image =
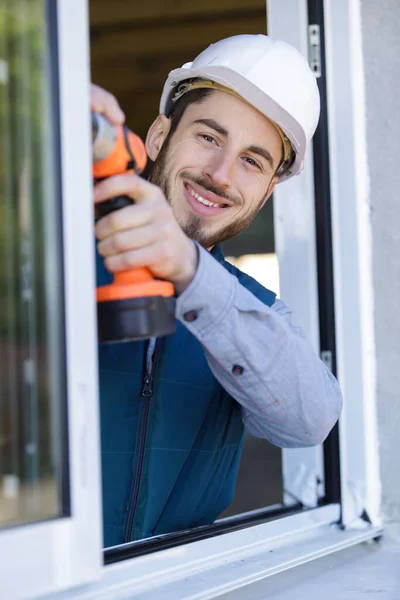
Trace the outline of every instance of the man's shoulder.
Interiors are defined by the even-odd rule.
[[[211,251],[211,253],[217,261],[221,264],[232,274],[238,278],[240,284],[248,290],[266,305],[271,306],[273,305],[276,299],[276,293],[266,288],[255,279],[230,263],[225,258],[221,245],[216,245]]]
[[[231,273],[236,276],[240,284],[248,290],[260,300],[265,304],[269,306],[273,305],[276,299],[276,293],[275,293],[262,285],[255,279],[227,261],[228,260],[223,259],[223,266]]]

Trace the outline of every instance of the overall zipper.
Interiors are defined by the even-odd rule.
[[[150,365],[147,359],[147,352],[146,355],[146,370],[141,395],[141,403],[136,450],[133,465],[133,472],[130,493],[128,502],[127,515],[124,534],[124,543],[131,542],[132,531],[138,500],[143,471],[146,449],[150,411],[150,404],[153,393],[153,384],[157,360],[160,349],[160,340],[157,339],[155,345],[152,359]]]

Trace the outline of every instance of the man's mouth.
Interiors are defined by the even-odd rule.
[[[185,196],[193,210],[203,216],[210,216],[218,213],[232,205],[230,201],[219,197],[215,194],[204,189],[204,190],[198,185],[191,182],[184,182],[184,188]]]
[[[218,207],[223,207],[223,205],[217,203],[213,203],[207,200],[198,194],[193,190],[189,187],[187,188],[190,194],[197,200],[206,206],[220,208]]]

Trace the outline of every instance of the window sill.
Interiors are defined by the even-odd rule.
[[[105,567],[103,577],[100,582],[53,597],[59,600],[73,598],[77,600],[98,600],[102,598],[124,599],[132,597],[142,600],[155,600],[161,598],[165,600],[204,600],[214,598],[315,559],[382,535],[382,529],[362,523],[359,529],[340,530],[336,525],[340,515],[340,505],[333,504],[214,538],[188,544],[128,560]]]

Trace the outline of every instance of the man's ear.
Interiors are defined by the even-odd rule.
[[[156,159],[167,136],[170,130],[171,126],[171,120],[164,115],[159,115],[152,124],[149,129],[146,138],[145,144],[147,153],[150,159],[154,162]]]
[[[272,194],[276,185],[278,182],[278,177],[276,176],[274,176],[271,181],[269,185],[269,187],[266,194],[260,207],[260,211]]]

